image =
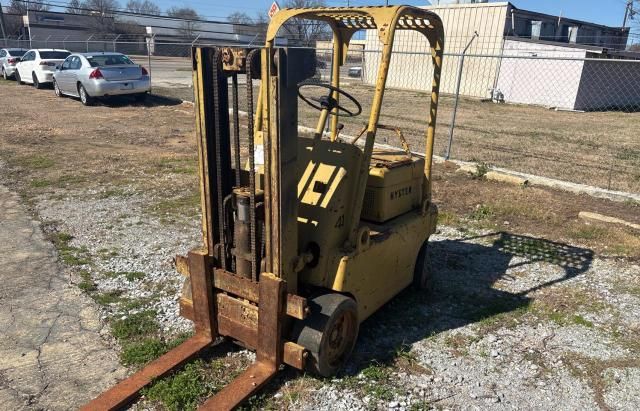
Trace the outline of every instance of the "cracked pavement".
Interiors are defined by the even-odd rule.
[[[117,352],[109,346],[97,309],[93,301],[70,283],[57,261],[54,246],[45,239],[37,221],[31,218],[15,193],[0,184],[0,402],[2,409],[12,410],[35,409],[52,410],[75,409],[126,375],[126,370],[119,364]]]

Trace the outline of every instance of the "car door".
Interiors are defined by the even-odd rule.
[[[71,62],[72,56],[70,56],[65,59],[61,65],[60,69],[55,76],[56,82],[60,90],[64,93],[69,93],[69,70]]]
[[[71,56],[70,68],[68,73],[68,77],[69,87],[70,93],[76,94],[78,93],[76,85],[79,79],[79,73],[82,67],[82,63],[80,57],[76,56]]]
[[[35,51],[32,50],[27,53],[19,64],[19,72],[21,80],[28,82],[32,82],[32,78],[31,74],[33,70],[33,66],[35,59],[35,55],[36,57]]]

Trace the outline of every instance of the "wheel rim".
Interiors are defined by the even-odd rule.
[[[355,341],[355,336],[354,332],[357,328],[357,321],[353,313],[348,311],[343,311],[335,320],[326,331],[326,337],[323,342],[323,350],[328,363],[333,367],[338,367],[344,362],[345,358],[349,353]]]
[[[35,73],[32,77],[33,83],[36,88],[38,85],[38,80],[36,75],[35,77]]]
[[[60,91],[57,83],[54,79],[53,85],[54,83],[54,87],[55,93],[57,96],[60,96]]]
[[[85,103],[86,103],[87,99],[86,92],[82,86],[80,88],[80,97],[82,102]]]

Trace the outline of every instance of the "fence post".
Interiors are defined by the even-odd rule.
[[[86,51],[88,54],[89,50],[89,42],[94,35],[93,33],[86,41]]]
[[[452,144],[457,113],[457,110],[459,102],[459,97],[465,57],[466,53],[472,44],[476,37],[480,37],[477,31],[475,31],[474,34],[463,51],[460,57],[460,61],[458,67],[456,90],[453,110],[451,123],[449,132],[449,136],[447,149],[445,155],[445,160],[449,160],[450,158]]]
[[[65,35],[65,37],[62,42],[63,42],[63,49],[64,49],[68,48],[66,46],[66,41],[69,36],[68,34],[66,37]]]
[[[45,48],[48,48],[48,42],[51,36],[50,34],[45,40]]]
[[[148,72],[150,83],[150,92],[152,89],[152,77],[151,56],[151,45],[155,36],[155,32],[154,34],[152,34],[150,38],[147,38],[147,47],[148,67]]]
[[[116,43],[119,38],[122,34],[118,34],[114,40],[113,41],[113,52],[116,52]]]

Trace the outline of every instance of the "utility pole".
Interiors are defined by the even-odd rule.
[[[623,28],[626,27],[628,18],[629,19],[633,19],[635,14],[637,13],[633,6],[634,1],[632,0],[627,0],[627,3],[625,9],[625,14],[623,22]]]
[[[5,43],[5,47],[7,42],[5,27],[4,13],[3,12],[2,5],[0,2],[0,26],[2,37]]]

